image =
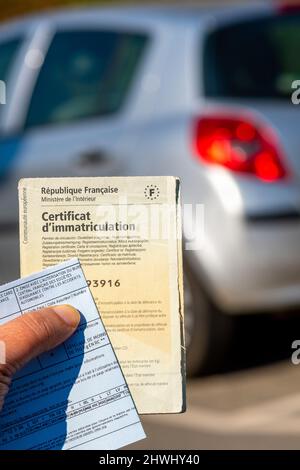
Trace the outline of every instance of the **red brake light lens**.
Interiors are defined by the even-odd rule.
[[[286,177],[287,173],[282,163],[282,160],[279,154],[277,138],[272,129],[264,125],[258,126],[248,119],[243,118],[220,116],[205,116],[197,120],[196,125],[195,140],[194,144],[197,156],[203,161],[209,164],[220,165],[227,168],[231,171],[253,175],[266,182],[273,182]]]
[[[279,5],[278,10],[279,14],[288,14],[286,15],[294,14],[298,14],[300,11],[300,4],[297,2],[285,1],[280,4]]]

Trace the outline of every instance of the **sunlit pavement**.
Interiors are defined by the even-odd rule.
[[[278,363],[245,371],[230,373],[213,377],[194,380],[188,384],[188,410],[185,414],[175,416],[167,415],[144,417],[143,422],[148,439],[129,447],[135,449],[300,449],[300,366],[291,365],[289,361],[283,361]]]
[[[291,346],[293,339],[300,339],[300,318],[297,314],[287,321],[274,321],[267,317],[252,317],[248,319],[242,319],[237,342],[234,347],[227,371],[214,376],[199,378],[189,382],[187,390],[188,402],[188,411],[181,415],[161,415],[142,417],[147,439],[129,447],[139,449],[300,449],[300,366],[292,365],[290,358],[292,351]],[[19,276],[19,257],[18,236],[15,232],[0,235],[0,285]]]
[[[187,387],[188,409],[185,414],[176,416],[168,415],[151,416],[142,418],[148,438],[131,447],[138,449],[300,449],[300,367],[291,363],[292,343],[295,339],[300,339],[300,315],[295,311],[290,317],[285,314],[282,318],[275,318],[269,315],[253,315],[239,320],[231,353],[226,362],[224,372],[213,376],[195,379],[189,382]]]

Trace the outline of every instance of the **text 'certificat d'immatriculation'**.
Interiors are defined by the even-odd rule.
[[[81,321],[74,335],[63,344],[33,360],[16,375],[0,415],[0,450],[15,450],[34,449],[116,449],[144,438],[145,436],[136,408],[92,296],[89,289],[78,259],[73,259],[42,271],[0,287],[0,325],[30,311],[34,311],[47,306],[61,304],[69,304],[77,308],[81,315]]]

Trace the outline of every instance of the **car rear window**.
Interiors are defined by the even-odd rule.
[[[143,53],[148,39],[145,34],[108,31],[81,31],[68,31],[56,33],[43,65],[34,90],[26,120],[25,127],[30,127],[58,123],[64,123],[86,118],[111,114],[119,110],[123,104]]]
[[[209,34],[206,40],[204,50],[204,92],[206,96],[217,97],[280,99],[290,99],[292,81],[300,78],[300,15],[281,15],[241,22],[221,28]]]

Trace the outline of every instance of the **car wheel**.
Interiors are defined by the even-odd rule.
[[[193,376],[215,372],[221,368],[225,361],[226,355],[229,349],[234,330],[234,318],[228,315],[223,314],[213,303],[205,292],[200,284],[189,269],[185,266],[184,283],[185,311],[185,333],[187,356],[187,376]]]

